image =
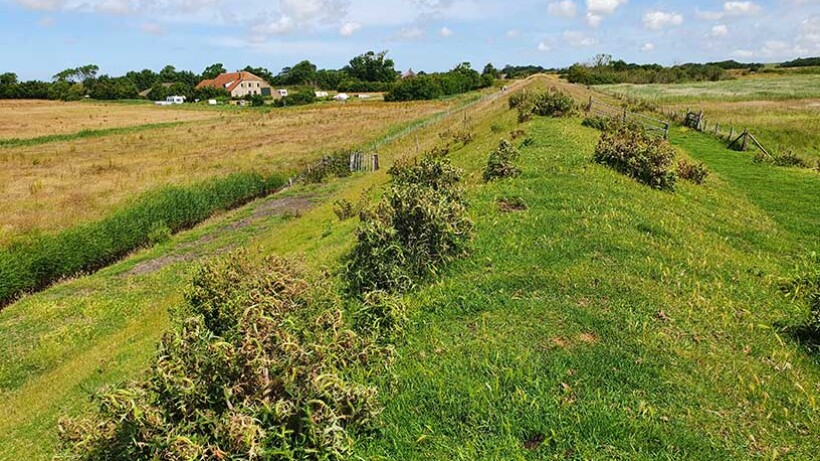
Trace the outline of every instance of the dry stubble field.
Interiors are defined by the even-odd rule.
[[[110,128],[132,121],[130,125],[185,120],[181,124],[103,136],[25,146],[0,148],[0,246],[21,235],[37,231],[54,231],[103,216],[127,200],[143,192],[168,184],[184,184],[238,171],[291,172],[305,167],[326,152],[360,145],[397,128],[461,104],[462,97],[443,101],[388,104],[376,101],[354,101],[347,104],[322,104],[290,109],[258,110],[186,110],[129,105],[116,105],[88,103],[31,102],[32,108],[23,119],[28,126],[2,135],[7,138],[59,134],[65,125],[73,124],[70,132],[89,127],[76,120],[116,113],[94,128]],[[0,126],[6,131],[6,119],[15,117],[10,112],[2,109]],[[71,116],[72,110],[81,110],[85,115]],[[48,124],[55,119],[63,120],[63,124]],[[29,128],[33,125],[41,126],[36,132]]]

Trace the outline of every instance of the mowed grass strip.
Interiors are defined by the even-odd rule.
[[[521,148],[521,177],[483,186],[478,176],[496,139],[479,141],[455,156],[475,177],[470,195],[477,227],[474,256],[448,270],[443,280],[405,299],[418,314],[399,349],[395,372],[381,381],[386,403],[382,430],[358,447],[363,459],[442,460],[581,459],[815,459],[820,395],[818,362],[782,332],[781,326],[803,323],[808,311],[781,298],[776,285],[789,273],[794,257],[818,248],[815,205],[804,206],[800,198],[820,188],[820,178],[789,169],[773,171],[771,182],[757,184],[752,178],[764,169],[700,133],[672,138],[682,155],[714,165],[714,172],[701,187],[683,181],[674,193],[656,191],[590,161],[599,132],[579,126],[579,120],[538,119],[525,127],[534,146]],[[498,206],[510,198],[528,206],[517,212]]]

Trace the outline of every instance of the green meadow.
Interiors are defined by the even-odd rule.
[[[536,118],[520,126],[504,97],[482,103],[409,131],[379,149],[386,167],[394,159],[441,145],[440,133],[452,128],[469,129],[476,139],[450,153],[463,174],[475,232],[470,254],[403,297],[411,320],[394,342],[396,353],[390,370],[375,379],[384,409],[372,432],[357,435],[353,459],[378,460],[692,459],[815,459],[820,427],[820,359],[792,333],[808,319],[808,308],[781,295],[778,284],[795,276],[795,267],[812,252],[820,252],[820,175],[816,171],[753,163],[753,154],[729,151],[718,139],[674,126],[669,137],[680,158],[705,164],[711,173],[702,186],[680,181],[674,193],[649,188],[591,161],[600,132],[581,126],[581,118]],[[341,258],[354,244],[357,218],[339,222],[332,209],[336,200],[376,202],[387,179],[384,171],[311,185],[300,185],[214,217],[92,275],[77,277],[21,299],[0,312],[0,399],[0,459],[50,460],[56,448],[58,418],[81,415],[93,408],[89,398],[98,388],[143,376],[161,335],[169,328],[168,312],[183,302],[181,293],[201,260],[245,247],[258,258],[271,254],[296,258],[340,287]],[[486,184],[481,177],[489,154],[510,131],[525,130],[526,144],[519,137],[521,176]],[[514,210],[499,205],[511,201],[523,205]],[[534,79],[526,85],[545,86],[545,80]]]

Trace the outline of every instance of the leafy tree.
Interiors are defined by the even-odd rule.
[[[490,75],[494,78],[498,78],[500,72],[496,69],[492,63],[488,63],[484,68],[482,72],[482,75]]]
[[[368,52],[353,58],[343,70],[352,78],[369,82],[394,82],[398,77],[398,73],[395,69],[395,62],[391,59],[387,58],[387,51],[383,51],[376,53],[372,51]]]
[[[275,81],[275,77],[270,70],[266,69],[268,68],[247,66],[242,70],[251,73],[263,79],[269,83],[273,85]]]
[[[99,68],[97,65],[91,64],[75,68],[68,68],[54,75],[53,78],[55,81],[62,82],[76,83],[95,78]]]
[[[305,60],[300,62],[292,67],[284,68],[279,75],[282,84],[287,85],[305,85],[312,84],[315,82],[317,75],[317,66],[313,64],[309,61]]]
[[[160,80],[160,76],[155,72],[149,69],[145,69],[141,71],[130,71],[124,76],[133,82],[139,91],[147,90]]]
[[[17,74],[8,72],[10,73],[6,73],[0,74],[0,85],[17,85],[18,83],[18,78]]]
[[[228,72],[227,71],[222,63],[217,63],[206,67],[202,74],[202,79],[214,79],[219,75],[223,73]]]

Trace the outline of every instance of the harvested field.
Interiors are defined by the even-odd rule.
[[[365,145],[388,132],[462,103],[463,99],[456,98],[445,101],[393,104],[378,102],[353,102],[346,104],[326,104],[264,112],[255,110],[215,112],[204,110],[194,114],[205,114],[212,119],[137,132],[30,146],[0,149],[0,223],[0,246],[15,237],[34,231],[54,231],[85,221],[99,218],[131,197],[163,185],[182,184],[239,171],[255,170],[263,173],[296,171],[307,166],[323,154],[338,149]],[[145,111],[145,107],[121,105],[122,110]]]
[[[148,103],[138,104],[92,102],[72,102],[29,100],[0,100],[0,139],[29,139],[44,136],[74,133],[85,130],[97,130],[149,124],[202,120],[218,116],[215,112],[173,107],[158,107]]]

